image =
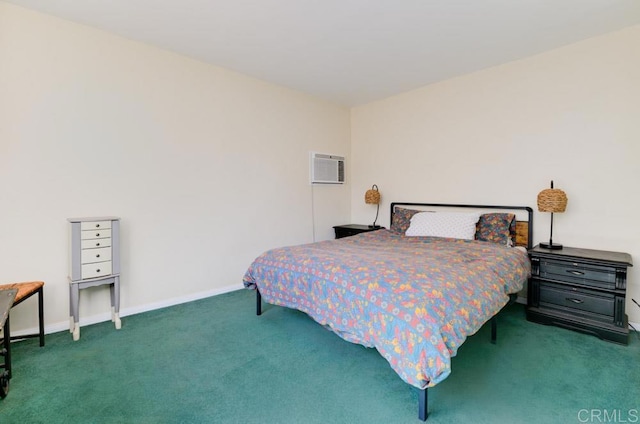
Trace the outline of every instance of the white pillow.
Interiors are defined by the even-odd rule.
[[[475,239],[476,225],[480,217],[479,213],[434,212],[421,212],[416,214],[411,218],[410,225],[405,234],[408,236],[431,236],[471,240]]]

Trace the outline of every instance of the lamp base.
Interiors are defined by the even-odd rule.
[[[562,244],[546,243],[540,243],[539,245],[541,248],[553,250],[559,250],[563,249],[563,248]]]
[[[374,229],[378,229],[382,227],[379,225],[368,225],[368,228]]]

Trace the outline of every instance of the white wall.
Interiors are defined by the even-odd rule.
[[[382,224],[388,225],[390,201],[419,201],[536,206],[536,195],[552,181],[569,195],[567,211],[554,217],[554,241],[568,246],[628,252],[638,264],[630,269],[628,295],[640,301],[640,199],[637,194],[640,175],[640,27],[636,26],[532,57],[432,85],[352,110],[352,148],[353,164],[352,221],[368,223],[372,215],[371,207],[362,201],[363,192],[374,182],[379,185],[383,200]],[[549,239],[550,215],[535,211],[535,243]],[[629,300],[627,310],[631,321],[640,323],[640,309]]]
[[[350,111],[312,97],[94,29],[0,2],[0,283],[33,280],[45,280],[45,318],[49,331],[63,328],[68,322],[67,217],[113,215],[122,217],[122,315],[241,287],[242,275],[252,260],[264,250],[277,246],[333,238],[332,226],[349,221],[350,186],[309,186],[309,150],[350,156]],[[81,292],[81,324],[108,317],[108,290],[97,288]],[[12,327],[16,332],[35,327],[35,298],[12,312]]]

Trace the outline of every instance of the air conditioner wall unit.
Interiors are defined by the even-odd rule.
[[[325,154],[314,152],[310,152],[310,182],[313,184],[344,184],[345,180],[345,158],[341,156],[329,154]]]

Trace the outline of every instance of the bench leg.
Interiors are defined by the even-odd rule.
[[[8,314],[3,328],[3,345],[4,363],[3,365],[8,379],[11,379],[12,375],[11,364],[11,346],[10,338],[11,340],[10,333],[10,317]]]
[[[44,322],[44,309],[43,290],[42,286],[38,291],[38,302],[39,324],[39,344],[41,348],[45,345]]]

